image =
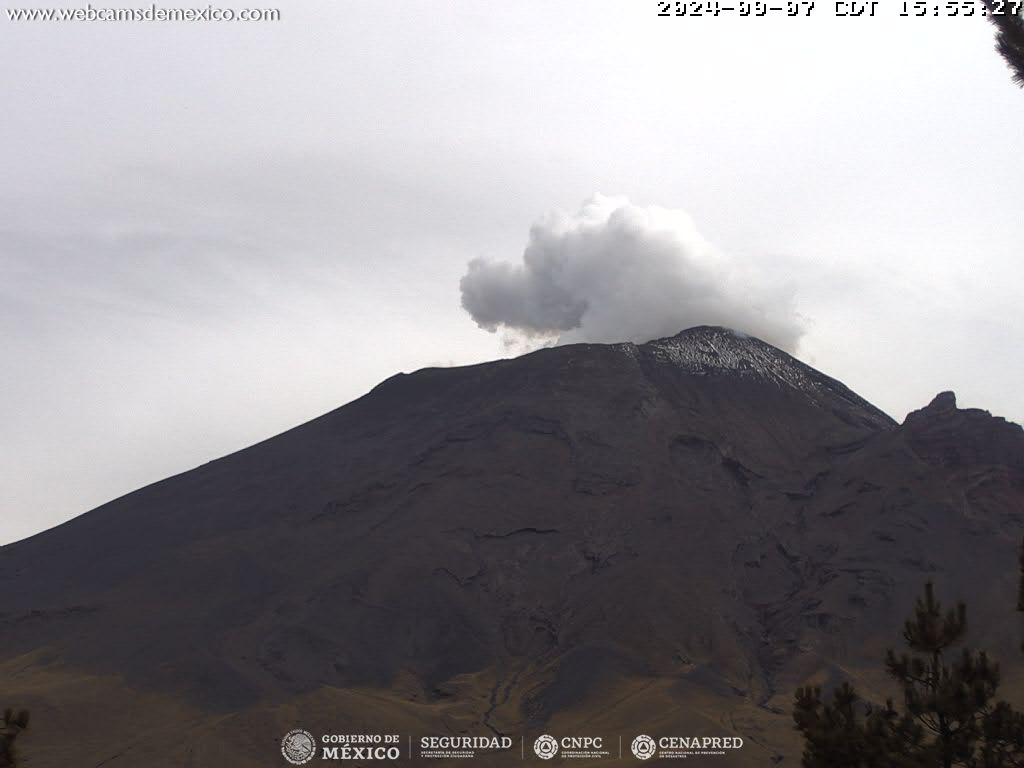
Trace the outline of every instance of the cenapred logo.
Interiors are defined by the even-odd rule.
[[[692,757],[706,757],[725,756],[732,750],[743,749],[743,738],[736,736],[661,736],[656,739],[642,733],[632,741],[631,747],[633,755],[640,760],[647,760],[651,758],[666,759],[686,759]]]
[[[537,738],[534,744],[534,750],[537,756],[543,760],[547,760],[556,756],[558,752],[558,742],[553,736],[545,734]]]
[[[294,765],[302,765],[312,760],[316,752],[316,742],[311,733],[302,729],[294,729],[285,735],[281,743],[281,751],[286,761]]]
[[[647,760],[655,755],[657,748],[655,740],[651,737],[647,735],[641,734],[632,740],[631,751],[635,757],[642,760]]]

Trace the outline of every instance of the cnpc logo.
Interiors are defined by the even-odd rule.
[[[547,760],[556,756],[558,752],[558,742],[553,736],[545,734],[537,738],[534,743],[534,751],[537,756],[543,760]]]
[[[568,736],[557,739],[550,735],[546,734],[537,738],[534,743],[534,751],[537,756],[544,760],[550,759],[556,756],[560,750],[575,753],[601,750],[603,746],[602,737],[582,737]]]

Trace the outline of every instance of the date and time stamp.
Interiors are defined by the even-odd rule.
[[[737,0],[713,0],[706,2],[679,0],[656,0],[657,17],[692,17],[733,15],[758,17],[771,16],[807,17],[818,14],[828,14],[840,17],[876,17],[884,14],[905,17],[946,17],[1020,16],[1024,7],[1024,0],[926,0],[895,2],[891,0],[848,0],[844,2],[833,2],[761,0],[744,2]]]

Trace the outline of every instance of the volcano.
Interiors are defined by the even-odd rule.
[[[885,648],[899,646],[902,623],[927,580],[945,600],[968,599],[972,646],[986,648],[1003,663],[1005,689],[1024,680],[1016,606],[1016,549],[1024,529],[1024,431],[984,411],[959,409],[949,392],[898,424],[847,387],[760,340],[718,327],[700,327],[644,344],[570,345],[490,363],[396,375],[352,403],[264,442],[124,496],[38,536],[0,548],[0,687],[7,705],[32,709],[33,725],[22,746],[34,766],[285,766],[279,743],[286,732],[423,734],[515,737],[515,754],[493,756],[493,763],[521,764],[537,734],[601,734],[607,744],[642,733],[742,737],[743,747],[713,765],[800,764],[789,708],[797,685],[853,682],[867,697],[890,695],[882,664]],[[613,751],[609,764],[637,764],[632,754]]]

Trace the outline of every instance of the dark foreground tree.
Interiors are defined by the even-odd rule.
[[[820,687],[798,688],[794,713],[795,724],[805,737],[802,765],[807,768],[920,768],[935,764],[927,759],[923,728],[906,715],[900,715],[889,700],[883,708],[873,708],[861,702],[851,686],[845,683],[833,693],[831,702],[822,701]]]
[[[923,597],[918,599],[914,617],[905,624],[903,636],[911,653],[896,654],[891,650],[887,653],[886,668],[902,687],[906,713],[923,726],[944,768],[956,765],[972,765],[976,749],[983,736],[983,719],[995,705],[993,701],[999,682],[999,666],[990,662],[985,652],[974,653],[965,647],[948,665],[946,659],[952,649],[961,643],[967,631],[966,607],[962,602],[946,613],[934,596],[932,584],[927,583]]]
[[[15,750],[15,740],[28,726],[30,713],[26,710],[22,710],[16,715],[9,707],[3,714],[3,723],[0,727],[0,768],[11,768],[17,765],[17,758]]]
[[[999,682],[999,666],[989,660],[985,652],[974,652],[962,646],[967,629],[966,609],[963,603],[945,612],[928,583],[916,604],[913,617],[905,623],[903,635],[908,650],[898,655],[890,649],[885,667],[901,688],[903,703],[901,711],[889,699],[884,707],[872,707],[860,701],[852,687],[846,684],[835,692],[830,703],[822,700],[819,688],[800,688],[796,695],[794,720],[805,741],[803,768],[989,768],[1024,768],[1024,717],[1005,702],[994,701]]]
[[[1014,768],[1024,768],[1024,714],[1017,712],[1001,701],[984,721],[985,730],[982,751],[982,761],[978,764],[983,768],[1010,766]],[[1022,541],[1019,559],[1020,574],[1017,611],[1024,611],[1024,541]]]
[[[988,9],[988,18],[996,28],[996,49],[1005,60],[1014,74],[1014,79],[1017,84],[1024,88],[1024,17],[1019,6],[1013,2],[997,2],[993,0],[983,0]],[[1014,8],[1018,9],[1018,13],[1013,13]]]

